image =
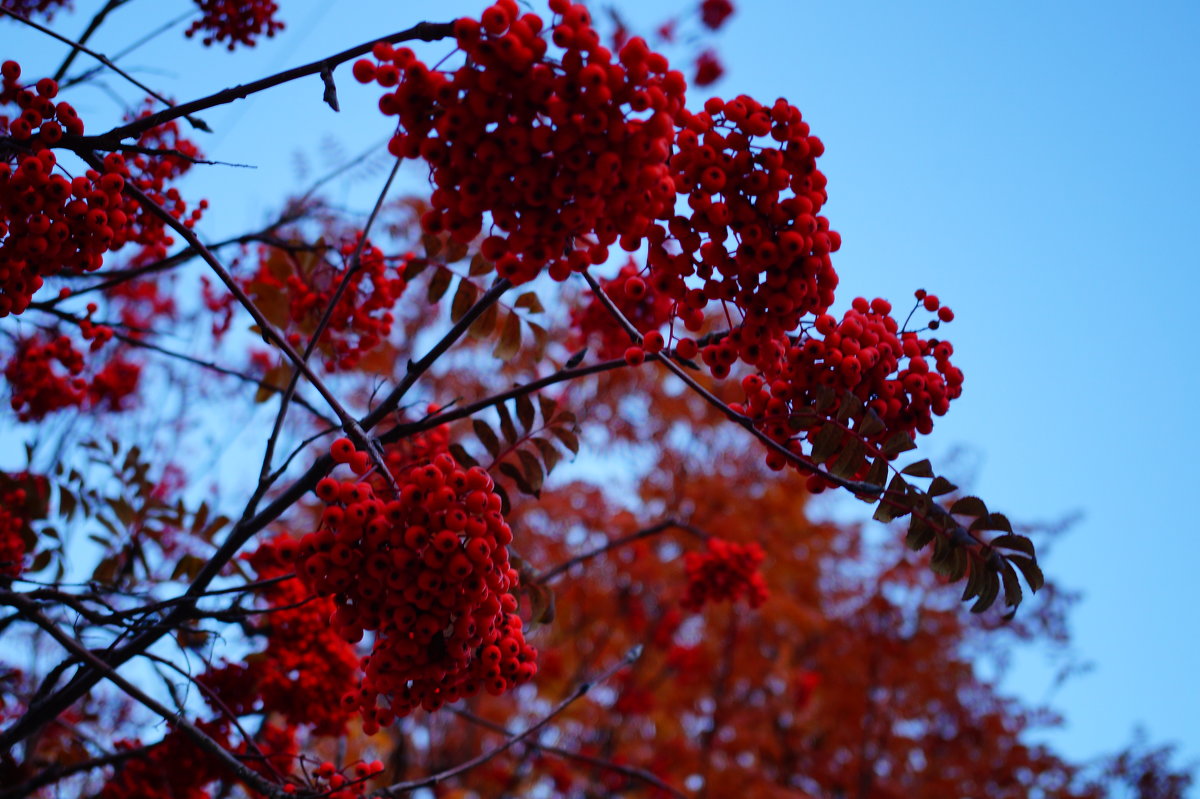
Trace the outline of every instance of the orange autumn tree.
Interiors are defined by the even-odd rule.
[[[104,796],[723,796],[746,789],[777,796],[1101,796],[1127,784],[1144,796],[1179,796],[1190,777],[1172,772],[1164,751],[1135,749],[1087,771],[1028,741],[1039,715],[1000,695],[975,664],[1015,641],[1063,640],[1062,603],[1046,586],[1030,538],[910,451],[961,394],[965,377],[940,329],[955,317],[937,296],[918,289],[911,311],[879,298],[837,302],[839,234],[829,226],[821,141],[788,101],[697,96],[723,69],[707,42],[735,10],[729,0],[705,0],[646,41],[613,12],[602,25],[583,4],[551,0],[537,14],[502,0],[465,19],[417,25],[241,85],[176,104],[86,45],[93,33],[130,0],[107,0],[75,41],[55,30],[67,3],[2,1],[11,29],[67,45],[55,75],[32,75],[14,58],[0,64],[0,321],[16,461],[0,477],[0,636],[0,797],[76,794]],[[371,87],[387,177],[367,209],[349,210],[322,193],[349,163],[281,202],[269,224],[215,239],[202,229],[209,200],[190,197],[186,175],[203,166],[204,111],[303,78],[322,81],[314,108],[340,109],[339,81]],[[284,30],[276,2],[198,2],[185,36],[235,51]],[[832,489],[857,497],[896,530],[813,522],[808,497]],[[83,118],[68,98],[99,73],[134,87],[117,118]],[[428,180],[428,193],[397,199],[390,189],[402,167]],[[262,453],[218,461],[239,423]],[[682,55],[669,41],[688,24],[701,34]],[[1030,591],[1049,595],[1020,617],[1015,612]],[[667,56],[690,58],[691,83]]]

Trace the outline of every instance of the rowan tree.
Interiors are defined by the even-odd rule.
[[[87,46],[88,38],[129,0],[105,1],[78,41],[57,31],[70,3],[4,1],[8,34],[58,40],[69,54],[54,75],[30,74],[14,59],[0,65],[0,327],[13,452],[25,451],[0,477],[0,636],[0,796],[729,796],[1104,796],[1127,784],[1140,796],[1181,796],[1191,775],[1171,770],[1168,750],[1139,746],[1085,769],[1028,739],[1047,714],[1003,696],[977,666],[1023,641],[1065,645],[1067,595],[1045,582],[1029,535],[911,452],[963,391],[964,375],[943,332],[955,313],[924,288],[902,301],[840,297],[821,140],[788,100],[702,94],[723,73],[715,35],[735,11],[729,0],[705,0],[643,38],[616,12],[555,0],[533,10],[502,0],[460,20],[394,19],[397,31],[272,75],[175,103]],[[377,101],[383,186],[363,213],[337,205],[324,192],[355,160],[279,202],[269,224],[214,236],[202,226],[209,200],[190,195],[186,174],[204,168],[205,111],[298,80],[318,86],[306,115],[340,110],[339,84],[370,86]],[[285,29],[276,2],[197,2],[183,34],[196,46],[237,52]],[[77,87],[101,75],[133,87],[118,116],[85,120],[69,101]],[[832,489],[874,506],[872,527],[813,521],[809,497]],[[250,424],[259,452],[227,453],[226,428]],[[401,170],[429,181],[418,195],[392,188]],[[1041,598],[1015,615],[1029,591]]]

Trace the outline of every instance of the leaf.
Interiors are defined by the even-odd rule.
[[[1002,514],[996,513],[989,513],[978,518],[970,525],[971,531],[984,530],[998,531],[1011,534],[1013,531],[1011,524],[1007,517]],[[1029,548],[1033,549],[1031,543]],[[1033,555],[1032,550],[1029,554]]]
[[[927,493],[932,497],[935,497],[950,493],[957,489],[955,485],[941,476],[935,476],[930,485]]]
[[[460,280],[451,304],[450,316],[452,322],[456,323],[463,318],[474,303],[478,295],[478,291],[474,284],[467,280]]]
[[[426,233],[422,237],[422,241],[426,254],[427,258],[434,258],[442,251],[443,243],[441,239],[435,235]]]
[[[451,237],[446,243],[443,257],[443,261],[448,264],[457,262],[465,258],[469,251],[469,247],[467,243]]]
[[[194,580],[207,561],[204,559],[190,553],[183,555],[177,563],[171,575],[171,580],[178,580],[182,577],[186,576],[189,581]]]
[[[532,427],[536,418],[536,412],[533,403],[528,394],[522,394],[517,397],[515,401],[518,419],[522,425],[522,429],[528,432]]]
[[[1020,604],[1023,597],[1023,593],[1017,575],[1016,571],[1011,563],[1006,560],[1001,560],[1001,576],[1003,584],[1006,605],[1014,607]]]
[[[861,399],[852,393],[846,392],[841,398],[839,405],[837,416],[837,420],[844,424],[859,414],[862,410],[864,405]]]
[[[94,570],[91,579],[96,582],[108,584],[112,582],[116,575],[119,567],[119,560],[117,556],[113,555],[101,560]]]
[[[1032,591],[1036,592],[1042,588],[1045,582],[1043,573],[1034,559],[1015,555],[1009,555],[1006,559],[1017,567],[1021,572]]]
[[[1000,587],[999,577],[993,571],[987,571],[983,577],[984,584],[975,603],[970,609],[972,613],[982,613],[991,607],[998,595]]]
[[[285,363],[280,362],[269,369],[262,378],[254,397],[254,402],[261,404],[280,392],[271,390],[272,387],[281,391],[286,388],[292,373],[291,367]]]
[[[988,513],[985,503],[977,497],[969,496],[958,499],[950,506],[949,511],[951,514],[971,516],[980,516]]]
[[[831,422],[826,422],[818,431],[813,440],[811,459],[817,463],[822,463],[834,454],[839,448],[842,440],[843,432],[837,425]]]
[[[847,445],[843,448],[834,462],[829,468],[830,473],[838,477],[849,478],[858,472],[863,460],[867,446],[858,438],[851,438]]]
[[[548,439],[539,437],[531,440],[540,452],[545,468],[546,474],[549,475],[555,466],[560,462],[562,455],[553,445]]]
[[[874,409],[868,408],[865,414],[859,421],[855,428],[856,432],[865,438],[872,438],[885,430],[886,426]]]
[[[553,419],[557,409],[557,402],[544,394],[540,393],[536,395],[543,420],[548,423]]]
[[[480,441],[491,456],[495,458],[499,451],[500,447],[499,439],[487,423],[479,419],[473,419],[472,422],[475,434]]]
[[[406,283],[410,283],[426,269],[431,264],[426,258],[413,258],[406,263],[402,276]]]
[[[544,327],[532,321],[526,320],[525,323],[529,328],[534,338],[534,354],[538,360],[544,357],[545,351],[549,343],[549,333]]]
[[[909,486],[898,473],[892,479],[874,514],[873,519],[886,523],[908,514],[912,509],[912,503],[907,494]]]
[[[838,399],[832,387],[821,385],[816,388],[814,401],[813,405],[819,413],[824,413],[830,409],[837,403]]]
[[[199,538],[207,542],[211,542],[216,533],[224,527],[231,521],[229,517],[223,515],[219,515],[202,530],[199,534]]]
[[[901,474],[919,477],[933,477],[934,473],[929,459],[925,459],[911,464],[901,470]]]
[[[902,431],[893,434],[884,444],[881,450],[883,454],[889,458],[902,452],[915,449],[916,445],[911,436],[907,433]]]
[[[518,441],[518,434],[516,429],[510,412],[504,402],[496,404],[496,409],[500,419],[500,427],[507,444],[512,445]]]
[[[929,544],[934,538],[935,533],[933,527],[922,519],[914,516],[911,521],[909,529],[906,535],[905,543],[908,548],[914,551],[919,551]]]
[[[505,461],[498,465],[498,470],[504,475],[510,478],[521,492],[530,495],[536,495],[534,488],[528,483],[524,475],[516,465],[509,461]]]
[[[494,302],[484,310],[468,330],[468,335],[472,338],[478,340],[482,340],[491,336],[495,329],[498,316],[498,307]]]
[[[866,483],[880,486],[881,491],[886,481],[888,472],[888,461],[884,457],[879,457],[873,461],[869,470],[864,479]]]
[[[35,556],[29,568],[30,573],[36,573],[41,571],[49,565],[53,553],[49,550],[43,550]]]
[[[449,444],[449,452],[458,464],[468,468],[473,467],[478,465],[478,461],[468,454],[464,447],[460,444],[456,443]]]
[[[545,310],[536,293],[532,291],[524,293],[517,297],[513,304],[514,307],[527,309],[532,313],[543,313]]]
[[[544,480],[545,475],[540,461],[534,454],[525,449],[520,449],[517,454],[522,466],[526,480],[536,494],[540,493]]]
[[[998,536],[989,542],[990,546],[995,547],[1000,547],[1019,551],[1032,558],[1035,557],[1035,549],[1031,540],[1024,536],[1013,534],[1007,534]]]
[[[438,302],[444,295],[448,289],[452,279],[453,275],[448,269],[442,268],[437,268],[429,281],[427,296],[427,300],[430,304]]]
[[[485,259],[482,255],[477,253],[472,258],[468,272],[469,276],[475,277],[489,274],[494,269],[493,264]]]
[[[577,435],[571,430],[564,427],[555,427],[550,430],[573,454],[577,454],[579,449],[579,440]]]
[[[510,312],[505,321],[500,338],[492,353],[493,357],[502,360],[508,360],[512,358],[519,352],[521,343],[521,329],[519,316]]]

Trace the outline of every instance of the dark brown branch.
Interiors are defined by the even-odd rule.
[[[87,146],[100,148],[133,136],[180,117],[247,97],[252,94],[307,76],[320,74],[323,69],[330,69],[342,63],[369,53],[376,42],[382,40],[393,44],[405,41],[434,41],[451,37],[453,33],[453,23],[427,23],[420,23],[412,28],[361,44],[339,53],[303,66],[293,68],[253,82],[226,89],[203,98],[169,108],[86,140]]]
[[[706,540],[710,537],[708,533],[692,525],[672,519],[666,519],[656,524],[611,541],[597,548],[573,557],[537,576],[535,582],[546,583],[575,566],[631,543],[661,534],[669,529],[680,529],[700,538]]]

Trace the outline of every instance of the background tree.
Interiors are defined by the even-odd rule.
[[[299,795],[725,795],[739,789],[798,796],[986,795],[1098,796],[1125,780],[1146,796],[1181,795],[1189,776],[1171,773],[1165,752],[1131,750],[1089,775],[1023,738],[1041,716],[999,696],[972,664],[1015,640],[1066,639],[1057,594],[1013,622],[1026,590],[1045,589],[1029,537],[908,453],[961,393],[964,377],[939,329],[955,316],[936,296],[918,289],[912,310],[861,297],[835,318],[837,234],[820,211],[829,197],[816,161],[824,146],[788,101],[697,99],[678,70],[612,13],[601,27],[584,6],[553,0],[539,17],[503,0],[471,18],[414,27],[227,90],[176,105],[85,45],[122,0],[103,4],[54,77],[28,76],[11,59],[2,66],[0,307],[9,339],[4,370],[29,465],[3,477],[0,518],[5,638],[39,657],[5,664],[3,796],[70,791],[108,796]],[[204,110],[302,78],[319,76],[332,109],[347,76],[378,89],[381,114],[398,119],[386,146],[389,173],[369,215],[346,212],[321,194],[328,177],[281,203],[272,223],[213,241],[194,232],[208,206],[176,185],[205,160],[189,129],[205,131]],[[241,467],[236,496],[208,496],[214,430],[268,402],[274,407],[260,464]],[[201,3],[185,34],[234,50],[282,28],[274,3]],[[874,504],[878,521],[901,519],[912,558],[854,528],[810,521],[805,497],[832,487]],[[150,96],[101,134],[59,95],[98,74],[117,75]],[[430,193],[395,200],[389,187],[406,159],[429,171]],[[62,3],[3,4],[29,34],[65,38],[40,23]],[[703,39],[689,42],[693,87],[719,78],[720,61]],[[713,32],[733,13],[729,2],[705,0],[689,24]],[[983,624],[961,613],[942,584],[959,581]],[[446,42],[443,60],[426,64],[406,42]],[[80,52],[104,69],[70,74]],[[576,461],[569,478],[546,479],[565,459]],[[204,357],[175,344],[201,338]]]

